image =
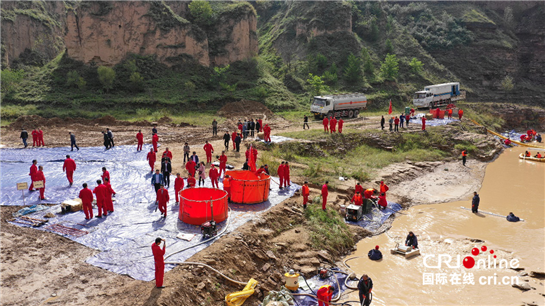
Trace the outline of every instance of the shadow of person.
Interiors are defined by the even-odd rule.
[[[475,215],[482,218],[486,218],[487,217],[483,214],[479,212],[473,214],[475,214]]]
[[[157,301],[160,297],[162,293],[162,289],[155,287],[155,283],[150,293],[150,295],[148,298],[142,305],[147,306],[153,306],[158,305],[157,302]]]

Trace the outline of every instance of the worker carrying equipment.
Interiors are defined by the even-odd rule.
[[[330,304],[332,297],[334,288],[330,285],[323,285],[318,289],[317,294],[318,302],[318,306],[330,306]]]

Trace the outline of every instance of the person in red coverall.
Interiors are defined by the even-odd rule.
[[[372,189],[366,189],[364,192],[364,198],[367,199],[374,199],[378,198],[374,195],[378,192],[376,191],[378,190],[370,188]]]
[[[250,153],[247,155],[249,156],[248,163],[250,170],[250,171],[255,172],[257,169],[256,163],[255,156],[256,155],[252,154],[252,149],[250,146],[250,149],[246,152]]]
[[[363,199],[362,195],[358,192],[356,192],[356,194],[352,197],[351,202],[358,206],[361,206],[363,203]]]
[[[257,170],[256,172],[255,170],[255,175],[258,176],[262,174],[263,173],[265,173],[265,169],[263,165],[258,169]]]
[[[251,146],[251,153],[254,157],[254,161],[258,162],[257,161],[258,155],[258,150],[253,146]]]
[[[284,185],[287,186],[291,186],[290,171],[289,163],[286,160],[284,168]]]
[[[386,193],[389,189],[389,187],[382,181],[380,182],[380,186],[379,190],[381,194],[382,193],[386,194]]]
[[[45,188],[46,180],[43,171],[43,167],[41,166],[39,166],[37,171],[34,176],[34,181],[43,181],[43,187],[41,188],[39,188],[40,196],[40,200],[44,200],[45,198],[44,194],[45,192]]]
[[[225,151],[222,151],[222,155],[219,158],[219,175],[221,176],[223,171],[224,176],[225,175],[227,159],[227,156],[225,155]]]
[[[231,138],[233,146],[233,150],[236,150],[236,145],[235,140],[237,136],[237,132],[236,130],[231,134]]]
[[[155,272],[156,288],[166,288],[163,286],[164,272],[165,267],[164,260],[164,256],[165,252],[166,244],[165,240],[160,238],[156,238],[155,243],[153,243],[151,247],[154,258],[155,266]],[[160,247],[161,241],[163,242],[163,248]]]
[[[83,188],[79,193],[79,197],[82,201],[82,204],[83,210],[85,214],[85,219],[88,220],[93,218],[92,201],[93,203],[93,193],[90,189],[86,188],[88,187],[87,183],[83,183]]]
[[[355,193],[356,193],[360,192],[358,193],[363,194],[364,190],[360,183],[358,181],[355,187]]]
[[[206,141],[204,146],[203,147],[203,148],[206,153],[207,163],[211,163],[212,161],[212,155],[214,152],[213,146],[207,141]]]
[[[156,202],[158,203],[158,207],[160,211],[163,216],[163,218],[166,218],[167,214],[167,204],[170,198],[169,197],[168,190],[164,188],[164,184],[161,184],[160,188],[157,192]]]
[[[324,132],[329,132],[329,121],[327,116],[324,116],[324,118],[322,122],[323,122],[324,130]]]
[[[335,117],[332,117],[330,120],[330,132],[332,133],[336,132],[336,127],[337,121]]]
[[[326,181],[324,185],[323,185],[321,190],[322,200],[322,208],[325,212],[326,208],[326,207],[328,192],[328,181]]]
[[[385,193],[381,193],[378,198],[379,199],[378,202],[379,208],[384,209],[388,206],[387,205],[386,194]]]
[[[271,142],[271,137],[270,139],[271,133],[271,129],[268,125],[267,123],[264,128],[264,141],[267,142]]]
[[[212,188],[219,188],[218,182],[219,174],[218,170],[213,166],[215,165],[211,165],[211,167],[209,171],[209,177],[211,181],[212,185]]]
[[[194,175],[190,175],[189,177],[188,175],[187,182],[187,186],[188,188],[195,187],[196,183],[196,178],[195,180]]]
[[[39,127],[38,132],[39,138],[39,142],[38,146],[45,146],[44,139],[44,134],[43,132]]]
[[[285,183],[285,163],[283,160],[277,169],[277,173],[279,177],[279,189],[281,189],[284,187]]]
[[[258,120],[260,127],[260,132],[262,132],[264,127],[263,126],[262,119],[260,119]]]
[[[66,175],[69,182],[69,185],[72,186],[73,182],[73,174],[76,169],[76,164],[74,160],[70,158],[70,155],[66,155],[66,158],[63,165],[63,172],[66,172]]]
[[[463,110],[461,109],[459,109],[458,114],[460,122],[462,119],[463,114]]]
[[[452,119],[452,115],[453,111],[452,109],[448,109],[448,119]]]
[[[330,306],[330,304],[332,297],[334,289],[331,285],[324,285],[319,288],[317,292],[318,306]]]
[[[176,177],[174,184],[175,192],[175,196],[176,204],[180,203],[179,202],[179,193],[184,187],[184,181],[179,172],[178,174],[177,172]]]
[[[422,131],[425,131],[426,129],[426,119],[424,115],[421,120],[422,120]]]
[[[193,160],[190,159],[186,164],[186,170],[188,171],[189,175],[190,176],[194,177],[195,176],[196,168],[195,170],[196,164]]]
[[[159,138],[158,134],[157,133],[153,133],[152,138],[152,143],[154,152],[155,152],[159,151],[157,149]]]
[[[239,119],[238,127],[237,125],[239,132],[240,133],[242,134],[243,126],[243,125],[240,121]]]
[[[106,188],[106,192],[104,200],[105,210],[110,213],[115,211],[114,210],[112,196],[116,194],[114,190],[113,190],[109,181],[109,178],[105,178],[104,181],[104,185]]]
[[[33,147],[38,146],[39,146],[39,133],[35,128],[31,133],[33,141]]]
[[[308,183],[309,182],[305,181],[303,186],[302,187],[303,205],[304,209],[306,209],[308,201],[309,194],[310,194],[309,190]]]
[[[110,175],[106,168],[107,167],[102,167],[102,173],[101,177],[104,182],[107,177],[110,182]]]
[[[168,157],[172,162],[172,152],[168,150],[170,149],[167,147],[164,152],[163,151],[162,158]]]
[[[142,151],[143,141],[144,143],[144,137],[141,131],[140,129],[136,135],[137,143],[137,151]]]
[[[30,166],[30,171],[29,175],[31,179],[31,183],[29,189],[29,191],[34,191],[33,183],[35,180],[35,175],[38,170],[37,164],[37,160],[33,160],[32,163],[31,168]]]
[[[155,153],[153,148],[151,148],[149,153],[147,154],[147,158],[149,165],[151,169],[151,171],[152,173],[154,169],[154,165],[156,161],[156,153]]]
[[[342,133],[343,126],[344,122],[342,118],[340,118],[338,122],[338,132],[341,133]]]
[[[96,196],[97,204],[98,215],[95,217],[100,218],[102,217],[102,215],[107,216],[107,213],[105,205],[105,199],[107,192],[107,186],[103,185],[101,180],[97,180],[97,187],[94,188],[93,192]]]

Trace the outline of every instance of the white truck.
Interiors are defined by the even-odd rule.
[[[414,106],[418,108],[433,108],[444,105],[447,105],[455,101],[465,99],[466,93],[465,91],[460,91],[459,86],[459,82],[453,82],[447,83],[426,86],[423,91],[419,91],[415,92],[414,96],[413,101]]]
[[[349,94],[328,95],[322,96],[314,96],[310,109],[311,112],[317,120],[326,116],[329,117],[335,116],[336,117],[343,117],[354,118],[358,116],[360,111],[366,109],[367,99],[365,95],[361,93],[353,93]]]

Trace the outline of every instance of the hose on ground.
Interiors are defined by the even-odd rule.
[[[165,262],[165,264],[169,264],[188,265],[197,265],[206,267],[212,270],[217,273],[224,278],[236,284],[245,285],[248,283],[246,282],[242,282],[231,278],[227,276],[218,270],[206,264],[197,262]]]
[[[219,237],[223,235],[229,226],[230,222],[231,209],[229,207],[229,212],[227,220],[227,222],[224,228],[220,233],[215,236],[196,244],[182,249],[174,252],[164,257],[166,259],[175,254],[182,252],[200,245],[219,238]]]

